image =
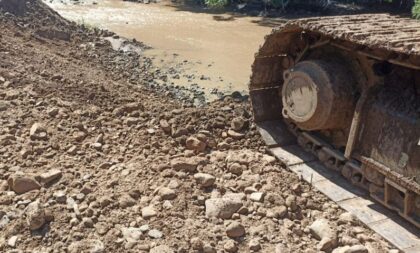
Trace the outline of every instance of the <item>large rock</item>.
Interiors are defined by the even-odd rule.
[[[245,195],[243,194],[229,194],[219,198],[212,198],[205,201],[206,213],[206,217],[213,217],[225,219],[230,219],[234,213],[238,211],[242,206],[243,205],[242,200],[243,199]]]
[[[41,186],[36,180],[34,177],[27,175],[22,175],[18,174],[9,178],[8,181],[9,188],[18,194],[22,194],[33,190],[37,190],[41,188]]]

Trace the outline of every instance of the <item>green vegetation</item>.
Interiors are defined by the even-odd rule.
[[[330,0],[204,0],[204,4],[212,8],[223,8],[229,6],[233,6],[237,4],[250,3],[259,3],[266,8],[272,8],[282,10],[284,11],[287,7],[293,6],[299,8],[303,6],[309,8],[313,7],[317,7],[317,9],[324,9],[328,7],[332,1]],[[371,4],[372,6],[387,5],[392,5],[393,7],[405,10],[409,10],[409,8],[412,8],[412,13],[414,18],[420,19],[420,0],[340,0],[337,2],[350,3],[354,3]],[[194,1],[203,3],[203,0],[196,0]]]
[[[420,19],[420,0],[415,0],[415,3],[413,9],[412,7],[412,11],[413,17],[414,17],[418,19]]]
[[[221,8],[226,6],[231,2],[228,0],[205,0],[205,4],[210,7],[213,8]]]

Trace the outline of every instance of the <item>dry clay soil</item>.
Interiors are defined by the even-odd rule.
[[[176,101],[170,92],[152,88],[147,84],[160,74],[150,71],[150,61],[138,52],[115,52],[104,38],[113,33],[87,29],[66,21],[38,1],[28,1],[26,12],[16,11],[14,15],[0,10],[0,252],[150,252],[157,253],[180,252],[360,252],[398,252],[378,235],[366,228],[354,218],[278,163],[272,156],[268,155],[252,121],[248,102],[229,97],[200,108]],[[133,42],[135,46],[141,47],[141,43]]]

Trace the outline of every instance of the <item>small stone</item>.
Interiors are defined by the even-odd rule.
[[[160,126],[163,130],[165,133],[170,134],[171,134],[171,127],[167,121],[165,120],[160,120]]]
[[[214,182],[215,184],[216,178],[212,175],[204,173],[196,173],[194,176],[194,177],[198,184],[199,184],[203,187],[208,187],[213,186]]]
[[[149,206],[142,208],[141,213],[142,211],[142,217],[145,219],[149,219],[153,217],[157,216],[157,212],[154,210],[153,206]]]
[[[261,248],[261,246],[258,239],[251,239],[248,246],[251,251],[259,251]]]
[[[228,171],[233,174],[237,175],[241,175],[243,172],[243,167],[238,163],[233,163],[228,166]]]
[[[170,246],[165,245],[161,245],[151,248],[149,253],[173,253],[176,252],[169,247]]]
[[[230,219],[234,213],[238,211],[242,206],[242,195],[238,195],[237,197],[231,197],[233,196],[218,198],[212,198],[208,199],[205,201],[206,213],[206,217],[215,217],[225,219]]]
[[[285,206],[277,206],[267,211],[267,215],[266,216],[270,218],[275,218],[279,219],[284,218],[287,214],[287,207]]]
[[[345,212],[340,215],[338,220],[338,224],[345,224],[349,223],[351,224],[355,224],[357,223],[357,219],[356,219],[355,215],[354,215],[349,212]]]
[[[241,117],[237,117],[233,119],[231,123],[231,128],[235,131],[240,131],[244,128],[245,124],[245,120]]]
[[[253,192],[255,193],[251,193],[250,198],[251,201],[258,202],[263,202],[264,196],[265,194],[262,192]]]
[[[324,219],[318,219],[309,226],[309,229],[311,233],[316,239],[320,240],[320,241],[317,246],[319,250],[328,251],[335,247],[337,243],[337,232],[333,229],[332,228],[329,223],[328,220]]]
[[[25,175],[14,175],[8,179],[8,184],[10,188],[11,189],[18,194],[22,194],[33,190],[37,190],[41,188],[41,185],[36,181],[34,177],[29,176]]]
[[[48,110],[47,113],[49,116],[54,117],[57,115],[58,115],[59,111],[59,109],[57,108],[52,108]]]
[[[125,208],[129,207],[134,206],[136,202],[135,201],[130,195],[126,194],[124,194],[124,196],[123,194],[119,200],[119,205],[121,208]]]
[[[163,233],[161,231],[154,229],[153,229],[149,231],[148,234],[149,237],[155,239],[161,239],[163,237]]]
[[[148,231],[149,229],[149,225],[145,224],[146,225],[143,225],[139,227],[140,231],[144,232],[143,233]]]
[[[16,247],[16,245],[18,238],[17,236],[13,236],[9,238],[7,242],[8,246],[14,248]]]
[[[29,227],[30,230],[36,230],[41,228],[45,223],[46,222],[45,213],[44,209],[41,207],[39,201],[36,201],[29,204],[26,209],[27,219],[27,223]]]
[[[58,203],[62,204],[66,203],[66,199],[67,199],[66,195],[64,191],[56,191],[58,192],[54,192],[53,196]]]
[[[39,182],[43,185],[48,185],[57,180],[62,176],[62,172],[60,170],[56,169],[53,169],[47,172],[43,173],[37,177],[36,177]]]
[[[33,140],[45,140],[47,137],[47,133],[45,127],[40,123],[34,123],[31,128],[30,131],[30,138]]]
[[[190,241],[191,247],[196,250],[202,250],[203,248],[203,243],[201,239],[197,237],[193,237]]]
[[[178,171],[182,171],[191,173],[196,171],[197,169],[198,163],[192,159],[184,158],[176,158],[171,161],[171,166],[174,170]]]
[[[245,229],[241,223],[235,221],[228,225],[228,226],[226,229],[226,233],[228,237],[234,238],[243,236],[245,233]]]
[[[297,209],[296,196],[292,195],[289,195],[286,199],[285,203],[287,207],[289,207],[291,211],[295,211]]]
[[[368,253],[368,249],[364,246],[359,244],[359,245],[348,246],[348,245],[334,249],[332,252],[333,253]]]
[[[172,200],[176,198],[177,196],[175,190],[165,187],[161,187],[163,188],[160,188],[158,193],[162,200]]]
[[[141,230],[139,228],[129,227],[124,227],[120,229],[124,238],[127,242],[137,242],[141,239],[143,235]]]
[[[97,253],[104,253],[105,251],[105,247],[103,242],[99,240],[95,239],[86,239],[79,241],[75,241],[70,244],[67,251],[69,253],[78,253],[82,252]]]
[[[228,240],[228,241],[224,243],[223,247],[226,252],[230,253],[234,253],[238,251],[238,247],[236,246],[236,242],[233,240]]]
[[[196,152],[203,152],[206,148],[206,143],[202,141],[195,137],[189,137],[186,141],[186,145],[187,149],[192,150]]]
[[[229,129],[227,133],[228,135],[228,136],[232,137],[232,138],[237,140],[242,139],[245,135],[241,133],[239,133],[233,130]]]
[[[275,253],[291,253],[287,247],[282,244],[277,244],[275,248]]]
[[[88,228],[92,228],[94,227],[94,223],[92,219],[88,217],[84,217],[82,220],[82,223],[84,227]]]
[[[209,244],[205,244],[203,247],[202,252],[205,253],[217,253],[216,249],[211,245]]]

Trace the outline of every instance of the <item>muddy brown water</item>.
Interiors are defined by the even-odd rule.
[[[246,93],[254,55],[265,36],[271,31],[271,27],[260,25],[261,17],[234,16],[227,14],[213,14],[182,10],[168,2],[164,2],[152,4],[143,4],[126,2],[119,0],[98,1],[96,5],[89,1],[79,5],[67,4],[58,1],[46,2],[63,16],[77,22],[108,29],[124,37],[137,39],[149,45],[154,49],[146,50],[145,54],[153,58],[155,66],[164,69],[174,68],[182,71],[182,75],[169,76],[169,82],[178,85],[190,86],[196,84],[204,89],[208,95],[215,89],[224,92],[240,91]]]

